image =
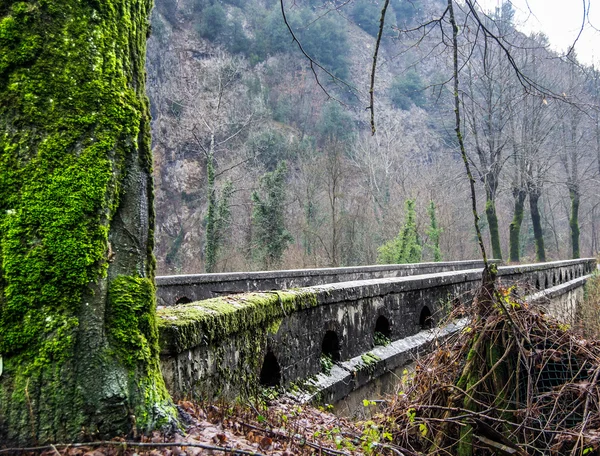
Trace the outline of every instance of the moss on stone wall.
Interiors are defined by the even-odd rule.
[[[178,353],[201,344],[208,344],[221,340],[238,333],[263,326],[268,329],[280,323],[281,318],[293,312],[317,305],[316,292],[289,290],[285,291],[243,294],[216,298],[178,306],[164,308],[158,311],[158,323],[160,335],[160,344],[163,352]]]
[[[260,387],[259,380],[260,372],[268,344],[269,336],[277,333],[284,318],[294,312],[317,306],[317,292],[306,289],[258,293],[250,293],[216,298],[158,310],[158,324],[162,352],[174,359],[177,355],[187,357],[186,350],[192,351],[197,360],[189,364],[197,371],[196,375],[186,375],[172,380],[190,383],[175,386],[175,389],[201,400],[212,400],[223,397],[232,399],[238,396],[252,396],[258,394]]]
[[[156,330],[153,324],[151,184],[145,184],[145,194],[130,195],[126,179],[150,183],[149,115],[144,82],[145,43],[148,29],[149,0],[105,0],[101,2],[82,2],[78,0],[10,1],[0,3],[0,352],[4,361],[4,372],[0,378],[0,440],[17,443],[80,439],[84,433],[101,435],[130,430],[131,426],[150,426],[143,410],[154,407],[153,400],[168,404],[157,365]],[[129,244],[138,244],[134,252],[124,243],[109,245],[109,238],[125,238],[115,235],[114,220],[135,212],[148,212],[149,236],[129,238]],[[136,325],[133,335],[125,336],[125,324]],[[124,202],[138,201],[136,208],[126,207]],[[107,289],[111,289],[111,306],[107,301]],[[111,275],[111,261],[118,266]],[[137,258],[128,263],[122,258]],[[134,268],[121,266],[136,263]]]

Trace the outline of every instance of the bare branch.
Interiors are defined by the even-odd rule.
[[[371,82],[369,91],[370,97],[370,104],[367,109],[369,109],[371,113],[371,130],[372,134],[375,134],[376,128],[375,129],[374,108],[374,91],[376,68],[379,48],[384,29],[385,19],[386,14],[389,3],[389,0],[385,0],[385,2],[381,12],[380,23],[377,38],[376,45],[373,56],[373,60],[371,74]]]

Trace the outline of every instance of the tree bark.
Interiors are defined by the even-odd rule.
[[[546,260],[543,233],[541,223],[541,216],[539,211],[538,202],[540,195],[539,190],[529,190],[529,198],[531,215],[536,247],[536,260],[540,262],[545,262]]]
[[[488,222],[492,247],[492,254],[494,259],[502,260],[502,253],[501,249],[499,231],[498,220],[496,212],[495,204],[495,200],[490,198],[486,201],[486,205],[485,209],[486,213],[486,218]]]
[[[171,421],[175,412],[160,373],[158,340],[155,318],[153,238],[154,219],[148,103],[145,94],[145,47],[151,0],[110,0],[91,2],[49,0],[44,2],[0,2],[0,353],[5,369],[0,375],[0,443],[18,445],[97,438],[148,430]]]
[[[579,189],[574,187],[570,189],[571,208],[571,212],[569,222],[571,238],[572,252],[572,258],[576,259],[580,258],[580,231],[578,219],[579,211],[580,200]]]
[[[523,188],[513,190],[514,202],[514,212],[513,219],[510,225],[509,230],[510,254],[510,262],[520,262],[520,231],[524,215],[524,204],[527,194]]]
[[[217,207],[215,184],[214,153],[214,149],[215,139],[214,134],[211,133],[209,149],[208,151],[206,168],[207,174],[207,194],[208,206],[206,220],[206,242],[204,250],[205,258],[205,271],[208,273],[214,273],[216,267],[218,251],[216,227]]]

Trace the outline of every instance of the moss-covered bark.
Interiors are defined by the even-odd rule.
[[[145,95],[145,48],[150,0],[105,0],[99,3],[74,0],[36,0],[27,2],[9,1],[0,2],[0,352],[5,368],[0,377],[0,443],[20,444],[99,437],[147,429],[171,415],[172,407],[159,370],[154,294],[152,186],[148,104]]]
[[[575,185],[570,190],[571,208],[571,212],[569,220],[570,232],[571,236],[572,256],[573,259],[577,259],[580,258],[580,247],[579,243],[580,235],[579,222],[578,222],[580,199],[579,190]]]
[[[514,202],[514,210],[513,219],[510,224],[509,229],[510,257],[511,262],[520,262],[520,231],[524,215],[524,205],[527,194],[523,188],[513,190]]]
[[[486,217],[489,226],[492,249],[493,258],[495,259],[502,260],[502,252],[501,248],[499,231],[498,220],[496,212],[495,203],[495,199],[493,199],[488,196],[485,207]]]
[[[541,222],[541,217],[538,203],[540,195],[540,191],[537,189],[531,189],[529,192],[529,199],[532,222],[536,246],[536,257],[537,261],[544,262],[546,261],[543,233]]]

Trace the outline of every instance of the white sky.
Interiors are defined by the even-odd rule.
[[[600,24],[600,0],[510,0],[516,10],[515,21],[518,28],[525,33],[542,32],[547,35],[554,50],[564,53],[572,45],[580,30],[584,14],[584,2],[588,14],[584,30],[575,47],[579,60],[587,64],[595,63],[598,67],[600,63]],[[477,0],[478,4],[485,10],[489,11],[502,4],[502,0]]]

